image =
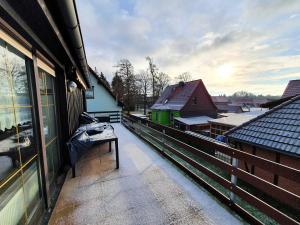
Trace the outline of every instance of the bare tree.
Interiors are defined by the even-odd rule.
[[[150,74],[145,71],[141,71],[137,76],[137,82],[141,95],[142,93],[143,99],[143,105],[144,115],[146,115],[147,97],[147,95],[151,87],[151,78]]]
[[[154,64],[152,59],[148,56],[146,58],[147,62],[148,60],[149,68],[148,67],[149,71],[149,72],[151,76],[152,81],[151,86],[152,84],[152,100],[154,104],[154,100],[155,101],[157,96],[158,96],[156,85],[157,85],[157,73],[158,69],[156,65]]]
[[[165,88],[169,85],[171,79],[170,78],[168,74],[161,72],[160,72],[157,77],[158,85],[158,95],[160,96]]]
[[[176,77],[176,80],[180,82],[180,81],[187,82],[192,80],[192,77],[190,73],[189,72],[185,72],[181,74]]]
[[[117,66],[119,68],[117,72],[120,77],[122,78],[124,85],[124,106],[125,110],[129,111],[134,110],[135,105],[133,99],[136,93],[136,80],[135,78],[133,65],[131,63],[128,59],[121,59]]]

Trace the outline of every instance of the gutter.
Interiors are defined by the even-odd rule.
[[[75,53],[80,63],[80,67],[81,67],[84,73],[85,77],[78,73],[77,73],[77,80],[85,89],[90,87],[89,77],[88,73],[86,56],[85,53],[80,29],[75,4],[73,0],[57,0],[57,4],[67,30],[68,35],[71,40],[72,47],[75,49]],[[67,45],[57,27],[51,14],[46,5],[45,0],[37,0],[44,13],[62,45],[74,66],[78,70],[76,63],[71,54],[67,46]],[[70,23],[75,25],[79,29],[75,32],[71,30],[73,30]]]
[[[88,66],[82,37],[78,18],[76,7],[74,0],[57,0],[57,3],[63,19],[65,25],[72,45],[75,50],[76,55],[79,61],[81,67],[87,79],[87,83],[89,83],[89,79]]]

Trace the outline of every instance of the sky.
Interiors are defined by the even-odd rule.
[[[194,79],[202,79],[211,95],[229,94],[242,90],[258,94],[281,95],[289,80],[300,79],[300,0],[142,0],[77,0],[76,3],[88,62],[91,67],[103,72],[110,82],[119,60],[125,58],[130,60],[136,73],[147,69],[146,56],[150,56],[161,72],[167,73],[175,83],[175,76],[188,71]]]

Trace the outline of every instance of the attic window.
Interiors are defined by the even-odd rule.
[[[196,104],[197,104],[197,97],[194,97],[193,99],[193,103]]]

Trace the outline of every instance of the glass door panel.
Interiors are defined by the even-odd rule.
[[[0,134],[0,224],[10,225],[23,224],[29,224],[31,216],[36,212],[36,209],[40,206],[41,194],[40,183],[38,177],[39,170],[37,160],[37,150],[35,142],[35,132],[33,132],[33,116],[28,74],[26,67],[26,60],[25,56],[0,39]]]
[[[42,105],[44,128],[45,142],[46,148],[46,152],[48,167],[48,180],[50,184],[50,189],[52,185],[53,186],[58,170],[60,166],[60,159],[58,141],[57,118],[56,111],[55,92],[54,77],[43,70],[39,69],[40,86],[40,90],[42,101]]]

